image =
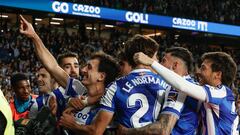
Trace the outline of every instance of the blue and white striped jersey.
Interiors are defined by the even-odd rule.
[[[76,113],[74,113],[74,117],[75,117],[77,123],[81,125],[90,125],[94,119],[99,110],[99,109],[100,108],[95,105],[91,106],[88,106],[84,108]]]
[[[64,110],[66,105],[66,101],[64,97],[65,90],[61,87],[58,87],[58,88],[54,90],[50,93],[48,94],[44,94],[40,96],[39,95],[36,99],[32,99],[31,104],[29,108],[30,112],[29,114],[29,118],[35,118],[37,114],[42,108],[44,106],[49,106],[49,100],[51,96],[54,96],[56,98],[57,104],[57,113],[56,115],[59,119],[61,115]]]
[[[81,82],[81,81],[78,80],[73,78],[69,78],[68,81],[65,93],[66,96],[73,97],[79,97],[77,96],[85,94],[87,89],[86,88]]]
[[[79,111],[75,113],[74,112],[74,116],[78,124],[88,125],[92,123],[93,120],[98,112],[99,108],[98,105],[91,105],[93,106],[88,106]],[[67,87],[66,90],[70,95],[74,97],[78,97],[79,95],[83,95],[83,92],[86,92],[86,89],[79,80],[71,78],[70,78],[68,82],[69,82]]]
[[[238,135],[237,130],[237,128],[239,120],[238,116],[236,112],[234,97],[231,89],[224,85],[222,85],[217,87],[213,87],[205,84],[204,88],[206,92],[207,96],[207,100],[205,104],[204,102],[201,108],[201,112],[203,120],[202,122],[203,122],[202,134],[207,135]]]
[[[58,87],[58,88],[54,90],[54,91],[50,93],[50,95],[55,97],[57,102],[57,111],[56,115],[58,119],[60,118],[62,114],[66,107],[67,102],[65,98],[65,89],[62,87]]]
[[[128,75],[117,80],[111,84],[106,89],[106,93],[102,98],[100,102],[101,106],[101,110],[107,111],[115,113],[116,119],[117,122],[129,128],[136,128],[144,126],[152,123],[157,120],[161,107],[162,102],[163,102],[166,90],[169,86],[161,77],[147,69],[135,69]]]
[[[168,94],[167,92],[166,94],[167,98],[165,100],[162,112],[160,113],[163,114],[170,114],[175,115],[178,119],[171,133],[173,135],[193,135],[195,134],[198,127],[199,120],[198,115],[200,114],[199,111],[201,103],[201,102],[193,98],[186,95],[185,93],[177,91],[177,90],[172,87]],[[185,79],[190,82],[196,84],[196,82],[188,75],[189,76],[184,76]]]
[[[29,117],[30,119],[35,118],[42,108],[43,106],[47,106],[48,104],[49,99],[50,95],[51,94],[43,94],[43,95],[36,97],[38,98],[33,99],[30,101],[29,110]]]

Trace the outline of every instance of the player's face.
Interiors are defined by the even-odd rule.
[[[51,91],[53,83],[53,81],[50,75],[46,70],[45,68],[41,68],[38,72],[37,76],[37,80],[40,91],[41,92],[46,94],[47,93],[50,91]]]
[[[165,67],[172,70],[173,64],[173,59],[170,53],[165,53],[165,54],[161,61],[161,64]]]
[[[211,67],[212,63],[210,60],[204,60],[201,65],[200,70],[199,77],[198,75],[199,79],[199,83],[202,85],[209,84],[211,85],[213,80],[214,80],[214,72],[213,72]]]
[[[72,57],[65,57],[67,58],[63,58],[61,65],[61,67],[62,67],[64,71],[68,73],[70,77],[75,78],[79,78],[79,63],[77,59],[78,58]]]
[[[123,77],[124,76],[130,73],[132,69],[132,68],[127,61],[122,60],[119,62],[120,68],[120,73]]]
[[[92,59],[88,61],[86,66],[83,67],[81,71],[83,76],[82,83],[87,87],[93,86],[97,84],[98,83],[104,83],[104,78],[103,80],[102,75],[103,73],[98,71],[99,63],[100,63],[98,59]],[[93,92],[94,91],[88,91],[89,95],[94,95]]]
[[[31,88],[29,80],[22,80],[20,81],[19,81],[13,89],[14,89],[17,99],[22,100],[20,101],[25,101],[29,99],[30,93],[31,92]]]

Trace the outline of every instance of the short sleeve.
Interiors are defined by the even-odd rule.
[[[86,91],[86,87],[78,80],[73,78],[69,78],[66,89],[65,95],[72,97],[76,97],[80,95],[83,95]]]
[[[178,118],[179,118],[182,111],[184,107],[184,103],[186,99],[186,94],[182,93],[184,92],[179,92],[174,89],[171,89],[168,94],[166,99],[165,100],[162,112],[161,114],[172,114],[176,116]]]
[[[117,85],[115,81],[114,83],[113,83],[108,87],[106,88],[106,92],[102,98],[101,97],[100,106],[101,104],[100,110],[103,110],[108,111],[114,113],[115,111],[115,96],[117,89]]]

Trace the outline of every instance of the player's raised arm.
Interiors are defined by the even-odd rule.
[[[61,86],[65,88],[67,84],[67,79],[68,81],[69,76],[58,64],[54,57],[52,55],[44,45],[42,41],[35,31],[31,23],[30,23],[24,18],[20,14],[20,33],[24,34],[25,35],[32,40],[34,44],[35,52],[41,62],[48,71],[56,80]]]
[[[207,96],[205,92],[204,88],[198,85],[196,85],[187,81],[182,77],[174,72],[166,68],[157,62],[145,55],[145,54],[141,52],[134,54],[134,60],[137,62],[150,66],[155,70],[156,70],[158,74],[159,74],[172,86],[178,90],[181,91],[194,98],[201,101],[206,101],[206,96]]]

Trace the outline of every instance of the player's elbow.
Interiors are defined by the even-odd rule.
[[[162,130],[159,135],[170,135],[170,132],[167,130]]]
[[[103,135],[103,133],[104,131],[97,129],[96,130],[95,128],[94,133],[93,135]]]
[[[103,133],[98,130],[99,129],[94,126],[89,126],[86,134],[89,135],[102,135]]]

